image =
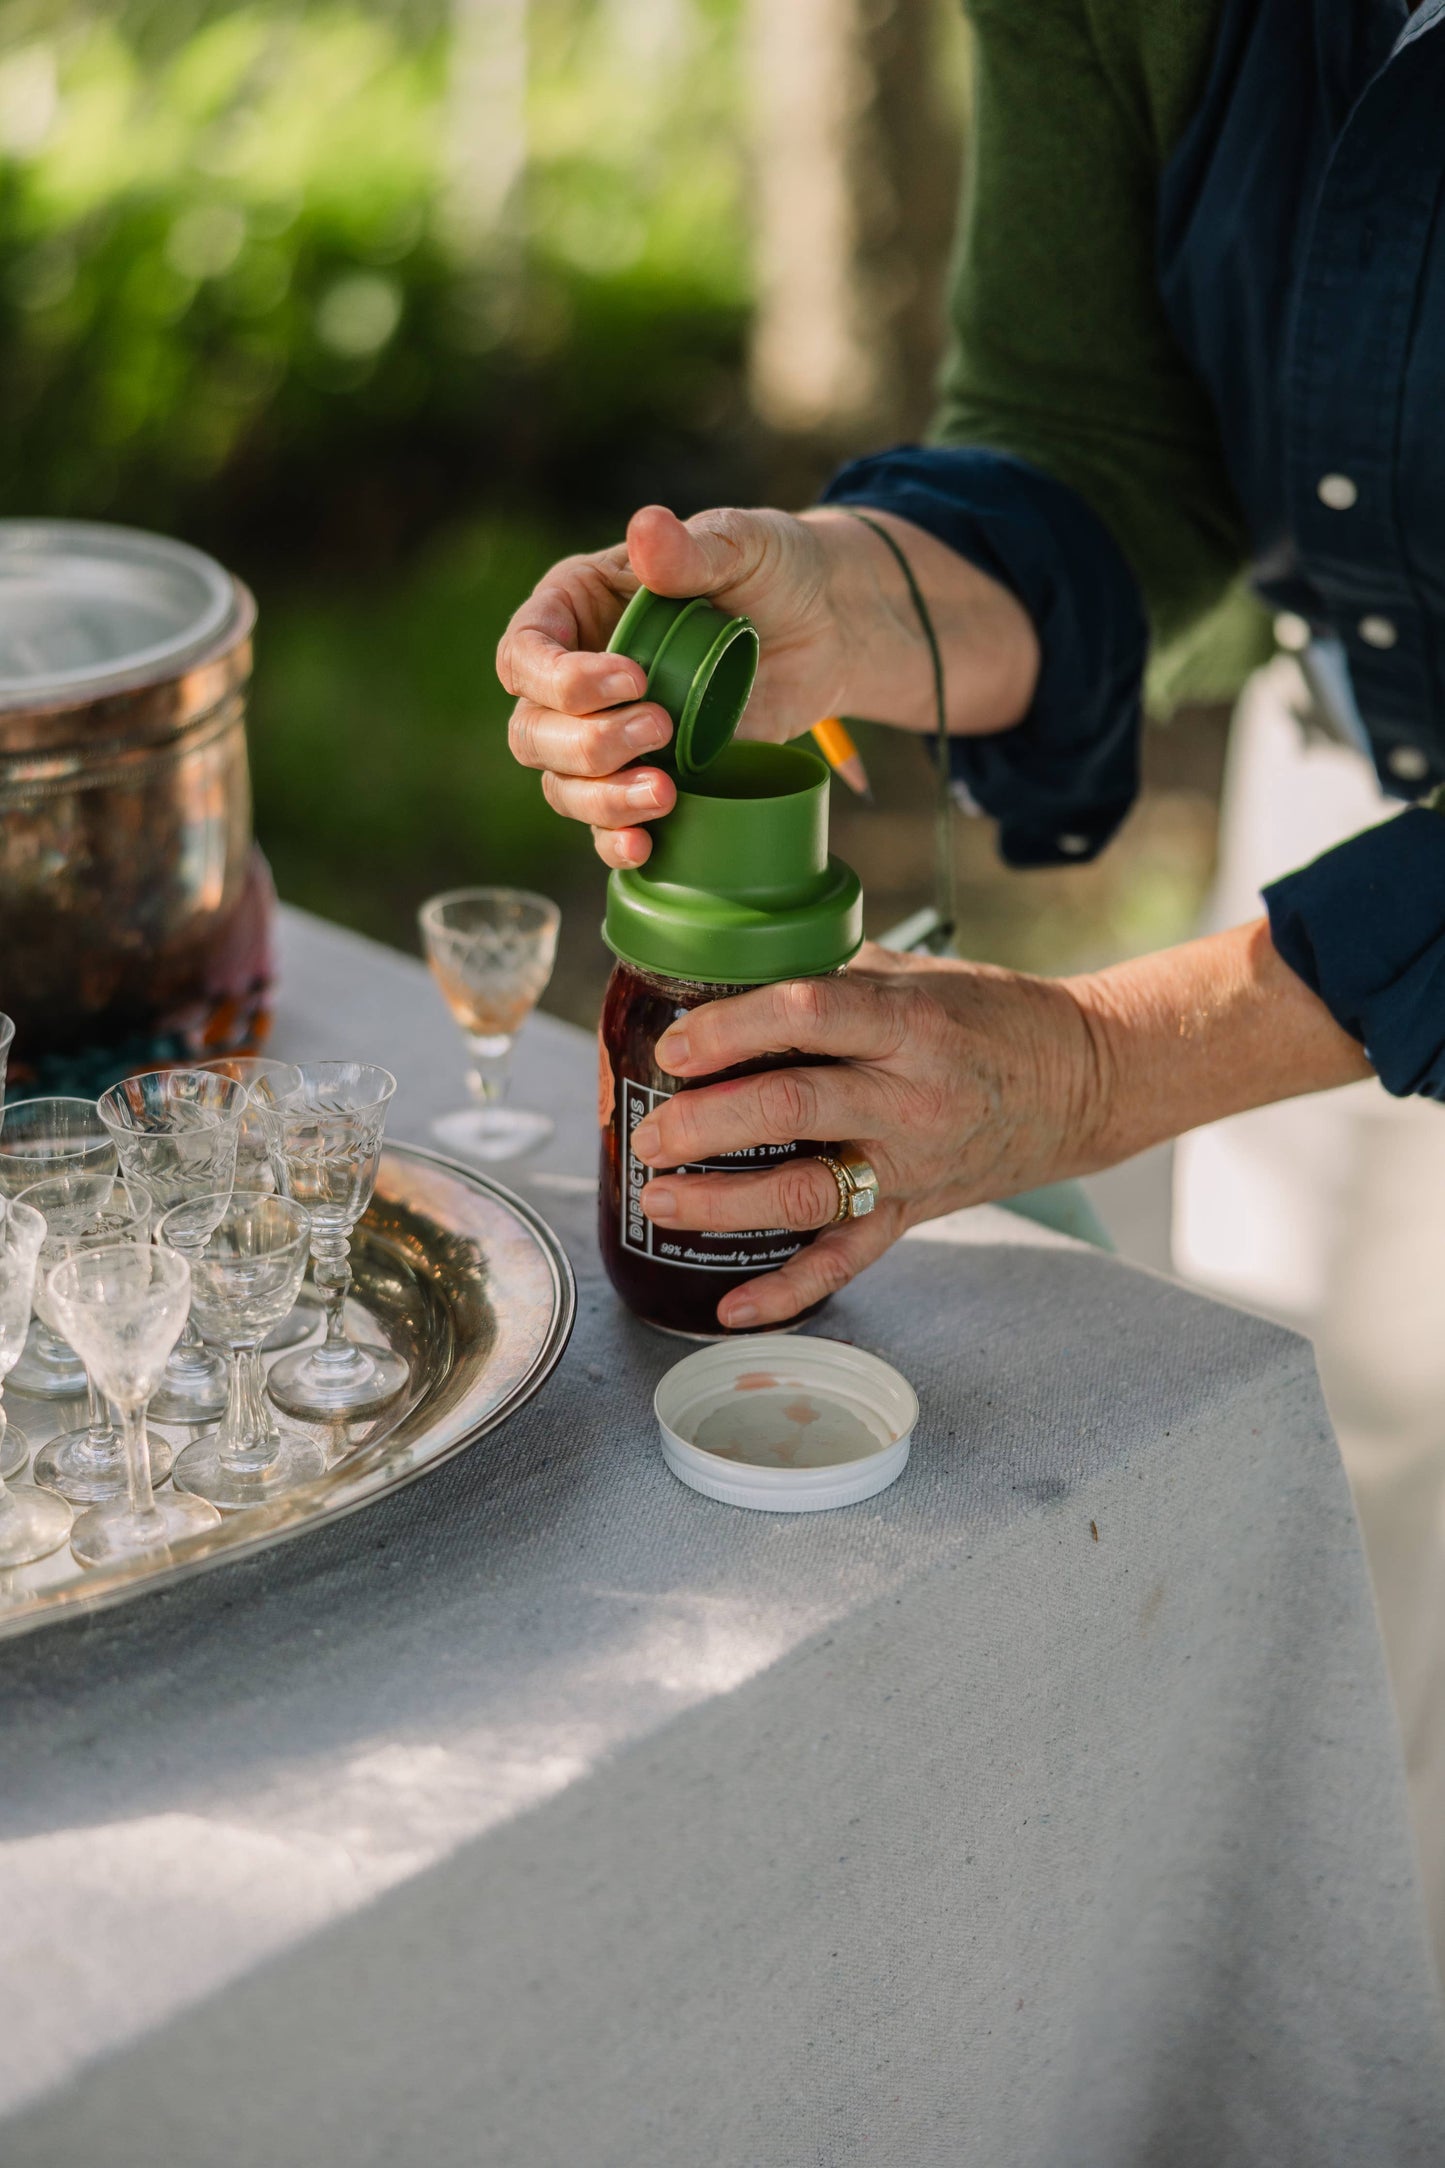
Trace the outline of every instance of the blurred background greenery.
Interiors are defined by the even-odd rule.
[[[284,896],[410,948],[420,898],[455,882],[513,880],[558,894],[569,926],[551,1006],[587,1019],[598,997],[601,878],[585,835],[557,821],[504,749],[507,708],[491,663],[507,615],[555,556],[615,538],[637,502],[805,501],[836,458],[925,425],[968,94],[955,0],[269,0],[0,1],[0,510],[115,519],[176,533],[213,550],[253,585],[261,605],[252,729],[258,828]],[[1221,728],[1208,716],[1151,746],[1152,786],[1121,844],[1100,866],[1052,876],[1003,875],[979,824],[959,824],[969,944],[975,953],[1042,967],[1088,963],[1186,932],[1209,870]],[[839,804],[839,845],[863,872],[876,931],[928,894],[929,777],[922,749],[875,730],[865,746],[881,804],[873,815]]]

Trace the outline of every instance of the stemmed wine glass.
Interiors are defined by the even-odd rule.
[[[340,1061],[299,1064],[300,1089],[276,1096],[264,1080],[253,1089],[253,1102],[264,1109],[271,1127],[274,1163],[281,1189],[310,1213],[314,1281],[326,1313],[326,1337],[320,1345],[285,1356],[270,1371],[267,1390],[279,1409],[305,1419],[344,1420],[373,1412],[403,1391],[409,1380],[408,1364],[388,1347],[351,1340],[344,1325],[344,1303],[351,1283],[350,1236],[373,1194],[387,1108],[396,1087],[395,1077],[378,1065]]]
[[[560,921],[559,907],[539,894],[505,887],[478,887],[441,893],[420,907],[419,921],[430,968],[473,1057],[466,1082],[476,1104],[434,1120],[432,1132],[452,1149],[486,1161],[511,1159],[543,1142],[555,1126],[546,1115],[505,1105],[513,1040],[548,984],[554,964]]]
[[[77,1518],[71,1531],[71,1551],[81,1565],[100,1566],[153,1554],[220,1523],[216,1509],[195,1495],[153,1492],[145,1411],[188,1314],[190,1269],[184,1256],[173,1250],[129,1242],[82,1251],[51,1269],[47,1297],[67,1336],[116,1410],[127,1477],[127,1495],[95,1504]]]
[[[250,1103],[241,1114],[235,1182],[237,1191],[270,1191],[275,1187],[268,1128],[262,1110]],[[229,1078],[245,1087],[249,1097],[252,1087],[264,1080],[274,1095],[296,1089],[300,1076],[294,1065],[271,1056],[221,1056],[194,1064],[195,1068]],[[309,1336],[320,1320],[320,1303],[303,1289],[288,1314],[267,1332],[262,1351],[268,1353],[290,1348]]]
[[[177,1069],[132,1076],[104,1093],[98,1103],[99,1115],[114,1139],[125,1172],[147,1188],[160,1214],[195,1196],[228,1190],[233,1186],[241,1117],[249,1103],[246,1087],[233,1080],[195,1069]],[[223,1359],[205,1348],[194,1325],[187,1321],[149,1410],[157,1420],[191,1424],[214,1420],[226,1405],[226,1371]]]
[[[0,1390],[20,1355],[30,1317],[38,1254],[46,1231],[43,1217],[27,1204],[0,1198]],[[71,1509],[64,1499],[43,1490],[11,1491],[0,1478],[0,1569],[30,1563],[61,1547],[71,1530]],[[0,1434],[6,1422],[0,1405]]]
[[[40,1253],[34,1298],[36,1313],[50,1329],[60,1329],[49,1299],[48,1277],[56,1264],[83,1250],[129,1241],[144,1245],[151,1238],[153,1202],[141,1186],[108,1175],[63,1170],[29,1186],[20,1199],[42,1213],[47,1227]],[[93,1378],[87,1372],[88,1404],[85,1424],[53,1435],[36,1453],[32,1470],[33,1481],[81,1506],[124,1495],[127,1487],[124,1462],[117,1433]],[[170,1472],[173,1455],[170,1446],[156,1438],[151,1445],[151,1480],[161,1484]]]
[[[13,1198],[36,1181],[63,1166],[77,1172],[116,1174],[116,1150],[93,1100],[51,1096],[8,1104],[0,1124],[0,1192]],[[75,1397],[87,1388],[84,1367],[69,1347],[37,1317],[12,1376],[13,1386],[33,1396],[50,1399]]]
[[[228,1510],[266,1502],[324,1473],[327,1455],[316,1441],[278,1426],[266,1402],[260,1349],[267,1330],[291,1309],[305,1269],[312,1223],[308,1212],[287,1197],[239,1191],[178,1206],[161,1221],[160,1240],[182,1250],[190,1262],[192,1313],[208,1342],[225,1346],[232,1361],[227,1411],[220,1425],[188,1446],[175,1462],[175,1484]]]

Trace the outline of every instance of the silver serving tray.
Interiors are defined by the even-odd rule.
[[[419,1148],[394,1144],[383,1152],[374,1200],[353,1239],[354,1294],[347,1321],[408,1357],[412,1376],[407,1393],[367,1423],[305,1425],[329,1450],[327,1473],[274,1503],[227,1515],[219,1527],[174,1547],[161,1559],[101,1570],[80,1568],[67,1548],[27,1567],[0,1573],[0,1640],[136,1597],[298,1536],[393,1493],[495,1429],[537,1392],[561,1359],[574,1322],[576,1298],[572,1268],[554,1233],[524,1201],[459,1162]],[[83,1420],[84,1401],[45,1401],[10,1390],[4,1406],[36,1448],[55,1432]],[[153,1426],[179,1449],[189,1435],[183,1428]]]

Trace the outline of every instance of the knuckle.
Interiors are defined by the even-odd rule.
[[[817,1245],[810,1254],[810,1263],[815,1280],[823,1291],[830,1294],[837,1292],[853,1278],[855,1269],[843,1245],[839,1244]]]
[[[790,1227],[815,1227],[832,1215],[823,1210],[819,1174],[827,1175],[814,1162],[800,1161],[783,1168],[778,1177],[778,1196],[782,1223]],[[831,1193],[833,1186],[829,1178],[828,1186]]]
[[[520,703],[514,710],[508,725],[508,743],[513,756],[520,764],[531,767],[538,764],[534,755],[534,728],[531,713]]]
[[[580,727],[577,744],[578,757],[584,769],[589,773],[599,775],[609,772],[613,766],[611,739],[612,731],[607,721],[600,717],[589,720]]]
[[[822,1020],[824,1013],[824,993],[821,983],[813,978],[788,982],[780,991],[780,1000],[785,1019],[791,1024],[804,1028],[815,1025]]]
[[[759,1098],[762,1116],[768,1132],[768,1141],[791,1141],[808,1135],[816,1117],[817,1088],[805,1071],[783,1070],[771,1074],[762,1080]]]
[[[692,1094],[678,1092],[654,1117],[666,1155],[665,1163],[671,1166],[681,1165],[691,1158],[700,1132],[700,1116],[691,1102]]]

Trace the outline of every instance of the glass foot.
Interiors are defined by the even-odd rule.
[[[32,1319],[25,1347],[6,1381],[16,1389],[34,1397],[51,1399],[76,1397],[87,1392],[87,1380],[84,1366],[68,1345],[44,1328],[38,1319]]]
[[[553,1134],[554,1125],[550,1118],[537,1112],[502,1105],[485,1108],[467,1108],[439,1117],[431,1125],[433,1135],[452,1152],[486,1162],[510,1160],[536,1148]]]
[[[338,1349],[324,1345],[285,1357],[271,1369],[267,1382],[268,1396],[283,1412],[306,1419],[347,1419],[371,1413],[398,1396],[406,1388],[410,1376],[408,1364],[393,1352],[375,1344],[348,1342]]]
[[[221,1515],[201,1497],[172,1492],[156,1498],[148,1512],[134,1513],[126,1501],[115,1500],[95,1505],[75,1519],[71,1534],[71,1552],[81,1566],[105,1566],[161,1553],[175,1543],[219,1525]],[[35,1494],[53,1499],[53,1492]]]
[[[268,1502],[323,1474],[328,1463],[324,1448],[312,1440],[289,1433],[280,1434],[278,1454],[264,1467],[236,1467],[225,1459],[218,1445],[218,1432],[208,1433],[186,1448],[175,1462],[174,1479],[177,1490],[198,1495],[226,1512]]]
[[[87,1428],[80,1428],[54,1435],[36,1454],[32,1478],[39,1485],[61,1495],[76,1505],[87,1506],[127,1496],[125,1464],[119,1441],[113,1433],[98,1434]],[[171,1473],[175,1453],[168,1443],[153,1434],[148,1437],[149,1462],[152,1484],[159,1487]]]
[[[65,1500],[48,1491],[25,1491],[0,1494],[0,1568],[21,1566],[48,1555],[61,1547],[71,1531],[72,1510]]]
[[[29,1442],[23,1430],[12,1420],[7,1419],[4,1430],[0,1434],[0,1481],[8,1481],[22,1474],[28,1463],[30,1452]]]
[[[224,1358],[208,1349],[185,1349],[180,1360],[172,1358],[150,1403],[149,1416],[158,1421],[192,1425],[214,1421],[224,1413],[228,1397],[228,1377]]]
[[[308,1337],[319,1327],[323,1318],[323,1308],[318,1299],[309,1292],[304,1292],[298,1299],[292,1310],[267,1333],[261,1344],[262,1354],[281,1351],[295,1346]]]

